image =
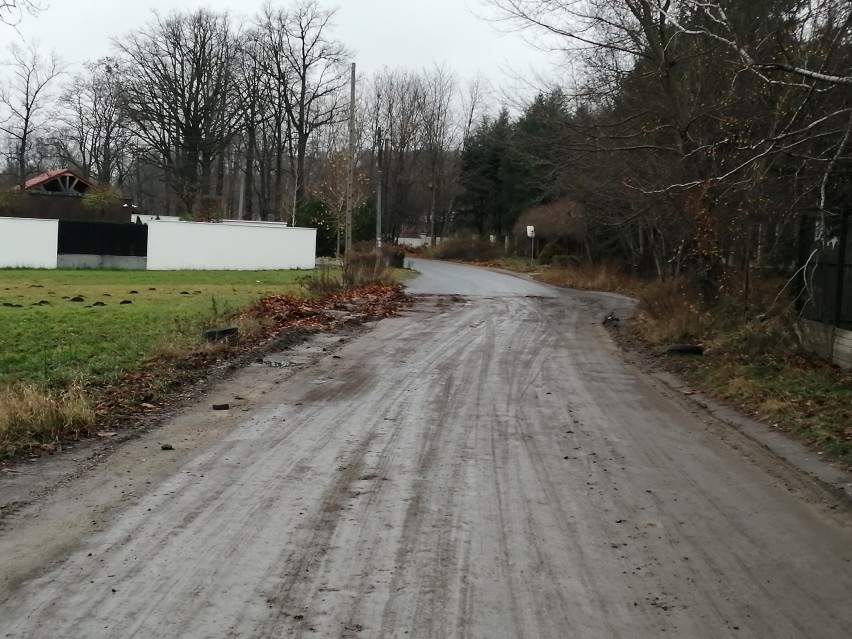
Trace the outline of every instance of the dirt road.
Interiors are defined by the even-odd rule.
[[[111,458],[5,522],[0,535],[0,637],[46,638],[492,637],[659,638],[847,638],[852,628],[852,533],[845,508],[735,431],[715,425],[702,411],[622,362],[599,320],[618,300],[577,295],[490,273],[482,290],[476,273],[419,265],[430,274],[413,283],[414,290],[471,295],[424,298],[415,309],[335,348],[314,349],[315,364],[294,371],[258,365],[244,371],[174,423],[120,448]],[[240,396],[226,417],[210,411],[209,400]],[[161,441],[176,441],[174,456],[156,445]]]

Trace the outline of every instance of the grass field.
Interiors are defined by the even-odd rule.
[[[199,340],[200,329],[215,324],[229,314],[269,293],[303,294],[297,281],[310,273],[305,271],[263,271],[259,272],[201,271],[18,270],[0,270],[0,382],[27,381],[63,389],[74,379],[86,383],[112,378],[157,351]]]

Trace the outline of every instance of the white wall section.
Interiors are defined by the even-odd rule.
[[[228,220],[218,223],[161,221],[149,221],[147,268],[151,270],[258,270],[313,269],[315,265],[316,245],[316,229],[288,227],[284,224],[277,223]]]
[[[58,220],[50,220],[4,217],[0,217],[0,268],[16,267],[53,269],[57,267],[58,233]]]

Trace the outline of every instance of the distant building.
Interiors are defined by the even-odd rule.
[[[17,185],[9,189],[5,196],[0,195],[0,216],[7,217],[50,219],[65,221],[91,221],[125,223],[130,221],[125,201],[115,204],[96,207],[86,207],[83,202],[83,196],[89,189],[96,187],[94,183],[71,169],[63,168],[49,171],[29,179],[23,186],[24,193],[15,196],[14,192],[21,192],[21,186]]]

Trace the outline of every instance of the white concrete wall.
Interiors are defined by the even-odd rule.
[[[59,254],[57,266],[61,269],[106,269],[129,270],[146,270],[146,261],[146,257],[83,254]]]
[[[852,331],[836,328],[835,330],[834,343],[833,362],[838,365],[844,368],[852,369]]]
[[[48,220],[0,217],[0,268],[17,267],[55,269],[57,265],[58,235],[58,220]]]
[[[150,221],[180,221],[180,216],[156,215],[136,213],[131,213],[128,221],[131,223],[137,223],[137,219],[141,219],[141,223],[146,224]]]
[[[316,229],[294,228],[278,223],[229,220],[219,223],[156,221],[149,222],[147,270],[258,270],[313,269],[315,265],[316,245]]]
[[[798,324],[800,337],[805,347],[815,354],[844,368],[852,368],[852,331],[804,319],[800,319]]]

